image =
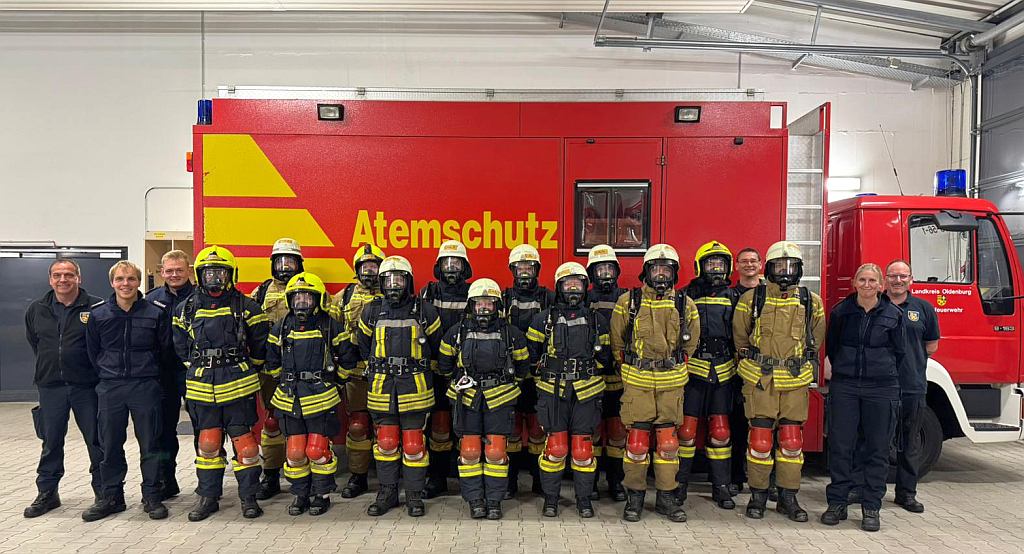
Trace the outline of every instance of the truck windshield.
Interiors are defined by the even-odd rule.
[[[934,215],[915,215],[910,218],[910,244],[911,262],[914,272],[916,281],[959,284],[968,284],[973,282],[973,265],[971,243],[972,231],[949,231],[938,228]]]

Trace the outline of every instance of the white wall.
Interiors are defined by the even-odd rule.
[[[26,25],[18,32],[0,32],[0,122],[0,159],[3,200],[0,204],[0,240],[48,240],[77,245],[128,245],[131,258],[141,259],[144,232],[143,195],[149,187],[189,186],[192,177],[185,172],[184,153],[190,149],[196,99],[213,95],[217,84],[340,86],[544,88],[763,88],[765,99],[787,101],[793,118],[826,101],[833,102],[832,175],[862,177],[864,191],[895,193],[897,189],[878,125],[884,130],[906,194],[930,193],[934,171],[950,165],[950,92],[930,90],[912,91],[907,84],[805,68],[790,72],[788,63],[746,55],[738,81],[735,54],[598,49],[591,46],[591,29],[570,26],[560,31],[554,21],[517,16],[489,24],[431,16],[414,24],[399,16],[350,25],[337,32],[292,18],[283,32],[270,15],[252,16],[241,26],[242,16],[207,15],[205,89],[202,81],[199,15],[175,14],[173,23],[163,24],[165,16],[135,16],[126,27],[145,30],[128,32],[66,18],[65,30]],[[179,225],[190,217],[180,199],[170,198],[167,209],[150,217],[160,225]],[[914,42],[901,35],[901,44]]]

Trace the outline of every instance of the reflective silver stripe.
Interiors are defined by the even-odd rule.
[[[583,317],[575,318],[567,321],[564,317],[560,315],[556,323],[568,326],[588,325],[588,320]]]
[[[474,331],[466,333],[466,339],[491,340],[499,340],[503,337],[500,332],[480,332]]]
[[[616,307],[616,302],[610,301],[598,301],[591,303],[590,308],[594,310],[612,310]]]
[[[510,303],[510,307],[516,307],[522,309],[541,309],[542,307],[541,302],[534,300],[535,301],[524,302],[514,299]]]
[[[419,322],[415,319],[409,318],[411,319],[378,320],[375,327],[396,328],[402,328],[419,327]]]
[[[464,310],[467,305],[467,301],[443,301],[435,299],[432,302],[435,307],[442,309],[460,310]]]

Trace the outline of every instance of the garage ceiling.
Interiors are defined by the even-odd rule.
[[[345,0],[325,1],[283,0],[245,1],[240,0],[172,1],[150,0],[116,1],[29,0],[25,1],[9,1],[0,3],[0,10],[126,10],[167,11],[363,11],[386,12],[468,12],[545,13],[602,11],[604,0],[439,0],[435,1],[421,0],[394,1],[380,0]],[[613,0],[609,9],[616,12],[742,13],[753,0]]]

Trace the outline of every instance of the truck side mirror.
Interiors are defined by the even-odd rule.
[[[973,231],[978,228],[978,222],[976,216],[971,215],[956,211],[944,210],[935,214],[935,221],[938,228],[945,231],[956,232],[964,232]]]

